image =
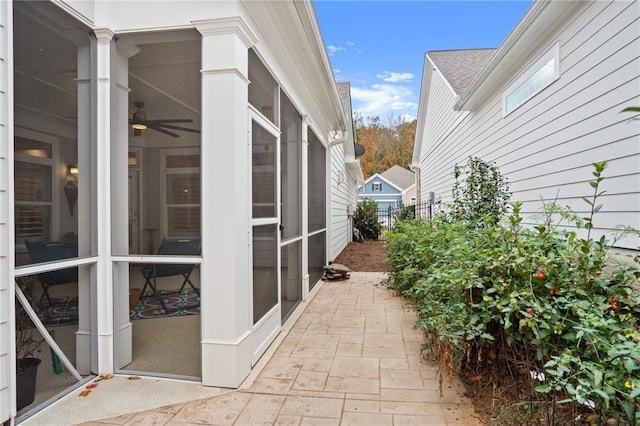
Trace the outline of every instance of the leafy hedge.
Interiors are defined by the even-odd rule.
[[[358,202],[354,215],[354,227],[358,229],[362,235],[363,238],[367,240],[377,240],[381,232],[382,227],[378,219],[378,202],[372,199],[366,198]]]
[[[596,204],[605,163],[596,163],[594,174],[594,197],[588,201],[592,213],[585,219],[553,204],[547,206],[544,224],[531,228],[521,227],[520,205],[514,202],[511,213],[501,223],[485,221],[482,226],[443,215],[436,215],[432,222],[401,221],[387,234],[388,262],[392,286],[414,304],[419,314],[419,326],[425,331],[427,351],[444,365],[459,369],[503,368],[525,377],[536,390],[530,398],[545,402],[547,424],[556,424],[557,407],[571,407],[572,417],[593,424],[636,424],[640,417],[640,295],[638,291],[640,256],[636,256],[627,264],[616,264],[609,255],[610,246],[605,238],[592,239],[590,234],[594,216],[601,206]],[[572,220],[575,227],[586,229],[586,239],[558,227],[554,213],[560,213],[562,218]]]

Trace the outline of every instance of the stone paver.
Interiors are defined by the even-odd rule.
[[[84,425],[177,425],[198,424],[243,426],[248,425],[343,425],[390,426],[413,425],[430,426],[481,425],[470,401],[462,396],[463,385],[454,378],[444,377],[443,396],[439,393],[438,368],[420,357],[420,347],[423,337],[420,331],[412,329],[417,317],[414,311],[380,283],[385,277],[384,273],[352,273],[348,281],[324,282],[304,311],[284,337],[251,385],[221,396],[102,420]]]

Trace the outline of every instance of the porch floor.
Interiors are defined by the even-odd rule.
[[[21,424],[28,425],[80,424],[85,425],[184,424],[235,425],[273,424],[282,425],[481,425],[470,401],[463,396],[464,388],[457,378],[444,375],[441,396],[436,365],[421,359],[420,348],[423,338],[421,331],[412,329],[417,317],[413,310],[383,285],[384,273],[352,272],[349,281],[320,282],[316,293],[300,307],[239,390],[202,387],[199,383],[177,382],[145,377],[131,382],[125,375],[102,381],[85,399],[78,396],[80,390],[73,392]]]

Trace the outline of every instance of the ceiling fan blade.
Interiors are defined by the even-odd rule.
[[[189,119],[155,119],[153,120],[146,120],[147,125],[157,124],[168,123],[186,123],[193,122],[193,120]]]
[[[159,127],[149,127],[147,128],[152,129],[161,133],[177,138],[181,137],[181,136],[173,132],[163,129]]]
[[[178,126],[162,124],[159,127],[165,128],[178,130],[190,132],[195,133],[200,133],[200,130],[187,128]]]

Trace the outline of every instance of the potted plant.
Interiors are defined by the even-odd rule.
[[[37,369],[41,362],[39,355],[43,340],[34,326],[27,313],[20,302],[16,300],[16,363],[17,411],[33,403],[35,396],[36,380],[37,374]],[[34,287],[37,282],[37,276],[17,277],[15,282],[20,288],[32,307],[37,311],[37,303],[33,303],[34,297]]]

